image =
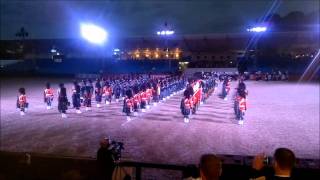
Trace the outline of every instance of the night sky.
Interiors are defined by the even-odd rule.
[[[276,2],[273,0],[1,0],[1,39],[15,39],[15,34],[20,27],[24,26],[29,33],[31,38],[79,38],[79,22],[93,22],[102,25],[108,29],[110,35],[115,37],[120,36],[151,36],[162,27],[166,20],[178,34],[196,34],[230,32],[243,32],[247,26],[255,23],[258,19],[262,18],[274,3],[275,5],[272,12],[277,13],[283,16],[292,11],[301,11],[306,14],[319,11],[319,0],[277,0]]]

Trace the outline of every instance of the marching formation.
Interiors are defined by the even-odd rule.
[[[72,103],[68,102],[67,90],[63,83],[60,83],[57,92],[57,98],[58,110],[63,118],[67,118],[67,111],[70,105],[72,104],[73,108],[77,114],[81,114],[83,108],[87,111],[91,111],[93,97],[97,108],[101,108],[104,104],[108,105],[114,102],[118,102],[123,100],[122,111],[126,116],[129,121],[131,117],[136,116],[141,112],[144,112],[152,106],[157,106],[157,104],[165,101],[178,92],[183,91],[183,97],[180,104],[180,109],[185,123],[189,123],[191,115],[195,115],[198,109],[211,95],[217,88],[220,80],[222,85],[221,98],[227,101],[230,94],[231,82],[235,77],[225,74],[219,74],[213,73],[202,73],[199,77],[194,77],[188,80],[180,76],[172,75],[161,75],[157,76],[143,75],[116,77],[111,76],[100,79],[96,79],[96,81],[88,80],[83,80],[79,83],[74,80],[72,90]],[[248,93],[246,86],[242,78],[240,78],[236,93],[234,99],[234,111],[239,124],[243,124],[244,116],[247,109],[247,101],[246,97]],[[26,90],[20,87],[17,99],[17,107],[23,117],[30,105],[27,101]],[[54,99],[54,90],[49,83],[46,83],[43,93],[44,101],[47,110],[51,110]]]
[[[117,77],[111,76],[100,79],[99,78],[94,82],[91,80],[82,80],[80,84],[77,80],[73,82],[72,93],[71,100],[72,98],[72,103],[69,102],[66,89],[63,83],[59,84],[57,92],[58,111],[60,112],[62,118],[67,118],[67,111],[71,104],[78,114],[82,113],[81,109],[83,108],[87,111],[91,111],[92,107],[92,99],[94,98],[97,108],[101,108],[103,104],[110,105],[113,101],[118,102],[124,99],[123,108],[123,112],[127,115],[127,119],[130,119],[130,116],[136,116],[140,112],[144,112],[152,105],[157,105],[160,101],[164,101],[177,92],[185,88],[185,81],[180,76],[172,75],[161,75],[153,77],[146,75],[137,75],[133,76],[127,76]],[[43,93],[44,101],[47,110],[52,109],[54,98],[54,90],[49,83],[46,83]],[[22,116],[24,115],[28,107],[26,92],[24,88],[20,88],[18,97],[17,98],[17,108]]]
[[[126,114],[128,121],[132,115],[137,116],[140,111],[145,113],[145,110],[150,108],[151,103],[156,106],[160,101],[164,101],[177,92],[185,88],[185,83],[183,79],[176,76],[172,76],[164,79],[143,79],[141,83],[134,83],[126,89],[123,107],[123,112]]]
[[[182,115],[184,116],[184,121],[185,123],[189,123],[191,114],[196,114],[196,112],[201,104],[212,94],[216,86],[217,86],[216,77],[214,74],[208,74],[210,75],[205,75],[198,79],[190,79],[186,89],[183,94],[183,98],[182,98],[180,107]]]

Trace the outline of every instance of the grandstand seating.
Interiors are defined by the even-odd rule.
[[[178,70],[178,62],[174,61],[164,60],[151,61],[149,60],[129,61],[131,60],[120,61],[116,61],[108,59],[65,59],[61,62],[55,62],[50,59],[44,59],[40,60],[28,60],[14,64],[9,65],[3,69],[2,73],[9,74],[15,74],[32,73],[41,75],[65,75],[88,74],[98,74],[103,72],[106,73],[118,74],[119,73],[157,73],[174,72]]]

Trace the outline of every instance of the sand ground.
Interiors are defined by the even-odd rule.
[[[238,125],[234,117],[232,96],[236,83],[232,84],[232,90],[229,98],[226,102],[219,97],[221,87],[200,107],[198,113],[192,116],[189,124],[184,123],[179,107],[181,98],[181,93],[176,94],[168,100],[142,113],[128,121],[122,112],[121,102],[114,102],[110,105],[105,105],[100,109],[93,107],[93,111],[76,114],[74,109],[68,109],[68,119],[62,119],[57,110],[57,102],[55,98],[53,109],[47,110],[42,98],[43,86],[47,80],[43,79],[1,79],[1,151],[33,152],[66,156],[89,157],[95,157],[99,144],[99,140],[105,136],[109,136],[113,139],[124,142],[125,148],[123,155],[125,159],[142,162],[166,163],[175,164],[197,163],[202,153],[209,153],[239,155],[254,155],[261,152],[271,155],[277,147],[287,147],[293,150],[299,158],[314,158],[319,159],[319,84],[301,84],[286,82],[260,82],[248,81],[247,86],[249,91],[248,102],[248,110],[245,117],[245,122],[243,126]],[[21,117],[15,108],[17,89],[23,85],[26,89],[30,108],[26,115]],[[62,79],[50,79],[56,89],[58,81],[65,81],[69,90],[67,95],[71,96],[71,80]]]

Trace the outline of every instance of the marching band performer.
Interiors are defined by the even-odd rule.
[[[141,111],[144,112],[145,112],[146,106],[147,106],[147,102],[146,87],[144,86],[142,86],[142,91],[140,92],[141,102]]]
[[[80,89],[81,89],[77,82],[75,81],[74,80],[74,85],[72,91],[72,102],[73,106],[76,110],[76,113],[80,114],[81,113],[80,109],[81,105],[80,94]]]
[[[82,83],[80,89],[80,103],[83,104],[84,102],[84,96],[86,89],[86,81],[84,80],[82,80]]]
[[[54,92],[52,88],[50,87],[50,83],[46,83],[46,87],[44,91],[44,102],[46,103],[47,107],[47,109],[51,109],[52,105],[52,103],[54,96]]]
[[[184,117],[184,121],[185,123],[189,123],[189,116],[191,115],[191,111],[193,104],[192,106],[192,102],[189,91],[185,90],[184,93],[184,97],[182,98],[180,108],[182,113]]]
[[[117,83],[114,89],[115,94],[116,102],[118,102],[121,94],[121,89],[118,83]]]
[[[126,95],[124,100],[123,109],[123,113],[124,111],[127,117],[127,120],[131,120],[130,115],[132,111],[133,107],[132,92],[130,89],[126,91]]]
[[[226,76],[225,79],[224,78],[222,89],[223,87],[222,92],[222,97],[225,99],[223,100],[227,100],[227,95],[229,94],[230,88],[230,81]]]
[[[246,93],[244,91],[240,91],[237,95],[236,100],[236,113],[237,119],[238,121],[239,119],[238,124],[243,125],[244,115],[246,110],[247,110]]]
[[[138,87],[135,87],[134,89],[133,102],[133,106],[134,116],[137,116],[138,115],[139,107],[140,109],[141,100],[139,92]]]
[[[109,83],[106,83],[104,87],[103,88],[103,95],[105,98],[105,104],[110,104],[112,99],[112,89]]]
[[[91,81],[90,80],[88,81],[89,83],[85,85],[84,94],[83,93],[84,97],[84,106],[86,107],[86,111],[92,110],[91,109],[91,101],[93,90],[93,86]]]
[[[97,81],[95,85],[95,95],[96,105],[99,109],[101,107],[102,97],[102,93],[103,93],[100,81],[100,79],[97,79]]]
[[[60,87],[58,91],[58,109],[61,114],[62,118],[67,118],[66,111],[68,109],[69,101],[68,103],[66,88],[65,88],[63,83],[62,83],[58,86]]]
[[[25,113],[27,110],[28,106],[27,99],[26,95],[25,88],[19,88],[19,94],[17,98],[17,107],[20,111],[20,115],[22,116],[26,114]]]

